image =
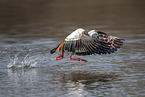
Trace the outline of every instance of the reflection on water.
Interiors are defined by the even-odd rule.
[[[37,73],[35,69],[26,70],[24,69],[8,69],[8,75],[10,79],[13,83],[14,84],[17,86],[21,83],[20,82],[24,81],[23,82],[23,83],[28,84],[33,84],[33,82],[35,82],[38,78],[37,77]]]
[[[25,93],[26,92],[24,90],[23,93],[20,94],[21,87],[22,88],[29,90],[29,93],[35,93],[39,88],[39,92],[37,93],[41,93],[44,90],[48,92],[43,95],[50,94],[53,90],[49,90],[50,88],[54,88],[54,90],[64,91],[66,91],[65,94],[67,96],[78,96],[76,97],[82,96],[86,96],[90,95],[89,91],[87,90],[93,91],[94,89],[99,91],[98,93],[109,88],[111,88],[113,87],[111,83],[113,82],[113,79],[116,79],[117,75],[113,73],[103,74],[95,72],[79,71],[73,72],[61,72],[57,71],[57,72],[46,70],[30,69],[29,70],[25,68],[26,69],[8,69],[8,77],[10,78],[10,82],[11,82],[10,86],[14,86],[15,88],[8,90],[12,92],[13,90],[13,94],[10,94],[11,96],[16,94],[20,95]],[[44,75],[44,72],[47,73],[49,73],[49,77],[48,75]],[[51,84],[57,84],[53,86],[49,86]],[[48,86],[50,87],[45,87],[46,83]],[[100,91],[97,89],[103,89]],[[54,91],[54,95],[57,91]],[[30,87],[25,87],[25,86],[29,86]],[[54,77],[53,78],[53,79],[50,78]],[[32,94],[27,95],[28,96]],[[59,95],[57,94],[56,94],[57,96]],[[43,73],[41,73],[42,71]]]
[[[102,74],[94,72],[81,71],[77,71],[75,72],[70,72],[67,74],[62,73],[64,72],[57,72],[56,75],[58,79],[59,84],[62,84],[60,88],[62,89],[67,86],[68,87],[67,92],[68,92],[67,96],[75,96],[79,97],[82,96],[86,96],[90,95],[88,91],[85,90],[92,90],[100,88],[104,89],[108,88],[112,88],[111,84],[112,80],[118,76],[113,73],[110,73]],[[65,87],[63,84],[63,83],[67,83]]]
[[[10,0],[12,1],[5,0],[1,0],[0,3],[0,87],[1,85],[0,92],[1,96],[28,97],[40,97],[44,96],[55,97],[75,96],[82,97],[87,96],[94,97],[98,96],[103,97],[130,97],[134,96],[145,97],[145,68],[145,55],[145,44],[144,46],[145,40],[145,0],[111,0],[107,1],[103,0],[83,0],[85,1],[79,0],[76,1],[72,0],[37,0],[33,1],[23,0]],[[66,36],[79,27],[81,27],[87,30],[95,29],[107,32],[109,34],[123,38],[126,40],[123,47],[117,52],[113,54],[109,55],[101,55],[83,56],[84,59],[88,59],[88,63],[84,63],[73,61],[67,59],[68,57],[66,53],[63,60],[55,61],[55,57],[58,53],[50,55],[49,51],[53,48],[57,46]],[[12,68],[6,68],[8,67],[14,67]],[[29,68],[34,67],[36,68]]]

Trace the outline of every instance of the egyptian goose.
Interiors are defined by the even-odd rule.
[[[70,61],[71,60],[75,60],[85,62],[87,62],[88,61],[80,58],[74,58],[70,57],[74,54],[77,55],[84,55],[101,54],[110,54],[115,52],[113,51],[117,51],[117,49],[121,47],[123,44],[124,39],[118,38],[119,37],[109,35],[104,32],[93,30],[92,30],[88,32],[81,28],[80,28],[76,30],[66,37],[65,40],[61,43],[55,48],[50,51],[51,54],[55,53],[57,50],[57,52],[62,51],[62,54],[60,56],[56,57],[55,61],[56,60],[59,60],[63,58],[64,54],[64,52],[68,52],[69,56]]]

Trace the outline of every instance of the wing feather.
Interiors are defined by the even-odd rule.
[[[100,32],[97,34],[98,36],[94,38],[89,36],[90,35],[86,36],[86,35],[77,40],[70,41],[66,41],[64,44],[63,48],[65,51],[72,52],[77,55],[85,55],[100,54],[110,54],[115,52],[119,48],[123,45],[123,40],[125,39],[121,39],[117,37],[107,35],[107,34],[103,32]],[[108,40],[105,40],[106,39]]]

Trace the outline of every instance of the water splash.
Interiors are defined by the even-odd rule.
[[[7,66],[9,68],[23,68],[28,67],[32,68],[36,67],[36,65],[38,61],[38,57],[34,56],[29,56],[29,54],[28,54],[23,58],[22,58],[18,56],[19,54],[19,53],[15,55],[15,56],[11,58],[10,57],[11,61]]]

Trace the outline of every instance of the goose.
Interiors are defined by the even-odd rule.
[[[68,52],[69,56],[69,60],[75,60],[83,62],[87,62],[87,60],[79,58],[72,58],[72,55],[85,55],[100,54],[98,55],[103,54],[109,54],[113,53],[119,49],[123,44],[124,39],[119,38],[115,36],[108,35],[107,33],[101,31],[93,30],[92,30],[88,32],[86,31],[82,28],[78,28],[65,38],[63,42],[61,43],[55,48],[50,51],[51,54],[53,54],[53,53],[61,51],[62,53],[61,55],[55,58],[55,60],[58,60],[63,59],[64,55],[64,52]]]

